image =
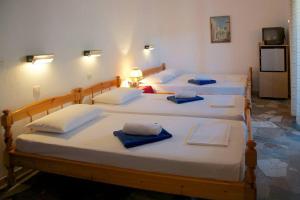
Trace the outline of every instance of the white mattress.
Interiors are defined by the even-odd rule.
[[[205,99],[201,101],[197,101],[181,104],[176,104],[166,99],[170,95],[162,94],[143,94],[142,96],[129,102],[125,104],[119,105],[106,104],[100,103],[95,103],[104,110],[110,112],[126,113],[143,114],[163,115],[170,116],[170,115],[177,116],[199,117],[206,118],[228,119],[237,120],[244,120],[244,97],[237,95],[231,97],[235,99],[235,107],[229,108],[219,108],[211,107],[210,103],[217,99],[221,100],[230,96],[214,95],[200,95]]]
[[[141,115],[108,113],[103,117],[93,121],[77,130],[65,134],[35,133],[22,134],[17,138],[16,143],[17,152],[19,151],[80,161],[140,170],[192,177],[198,177],[234,181],[242,180],[243,175],[245,142],[244,135],[246,130],[242,122],[238,121],[226,121],[232,126],[230,136],[229,146],[225,147],[189,145],[184,140],[193,126],[209,123],[216,123],[221,120],[196,118]],[[161,124],[169,132],[174,135],[172,138],[158,142],[128,149],[124,148],[118,139],[113,135],[113,131],[121,129],[124,123],[129,121],[142,122],[156,122]]]
[[[151,85],[156,91],[163,92],[163,91],[178,92],[182,90],[192,90],[196,92],[197,94],[220,95],[244,95],[245,93],[247,80],[247,76],[245,75],[217,75],[209,74],[208,76],[217,81],[218,82],[214,84],[202,85],[197,85],[188,83],[189,78],[190,79],[195,78],[196,74],[184,74],[164,84],[144,83],[147,85]]]

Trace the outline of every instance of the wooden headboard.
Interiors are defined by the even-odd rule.
[[[93,98],[95,94],[100,93],[98,92],[102,93],[102,91],[109,89],[113,87],[120,87],[121,83],[121,79],[120,76],[116,76],[116,78],[115,79],[102,82],[96,84],[87,88],[81,89],[83,88],[79,88],[75,89],[80,97],[80,104],[86,96],[90,96],[92,98]]]
[[[3,110],[3,114],[1,117],[1,124],[5,131],[4,133],[4,137],[6,145],[6,148],[7,152],[11,150],[13,150],[13,139],[12,134],[13,136],[11,129],[14,123],[15,122],[24,119],[29,118],[31,122],[32,120],[34,115],[41,114],[39,113],[44,113],[49,114],[50,109],[59,108],[63,108],[65,104],[73,104],[80,103],[80,98],[79,91],[76,89],[69,94],[65,94],[67,95],[53,97],[37,102],[31,104],[23,107],[14,111],[11,111],[7,109]]]
[[[153,67],[148,69],[142,70],[143,72],[143,76],[146,77],[156,73],[158,73],[165,70],[166,69],[166,65],[167,64],[163,63],[161,65],[157,67]]]

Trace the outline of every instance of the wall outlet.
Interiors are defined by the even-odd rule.
[[[92,78],[92,74],[90,73],[88,74],[87,75],[87,80],[91,80]]]
[[[36,101],[37,100],[40,98],[40,85],[34,85],[33,88],[33,97]]]

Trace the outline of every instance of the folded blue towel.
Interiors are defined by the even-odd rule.
[[[216,83],[216,80],[201,80],[191,79],[187,81],[189,82],[188,83],[199,85],[203,85],[212,84]]]
[[[204,98],[202,97],[197,96],[188,98],[177,98],[174,96],[169,96],[166,98],[170,101],[175,102],[173,103],[179,104],[191,102],[200,100],[204,100]]]
[[[173,136],[164,129],[162,129],[161,133],[157,135],[131,135],[122,131],[123,130],[115,131],[113,133],[114,135],[119,138],[119,139],[124,146],[124,147],[129,148],[138,146],[142,145],[159,141],[170,138]]]

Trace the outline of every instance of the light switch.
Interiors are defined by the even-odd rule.
[[[89,73],[87,75],[87,80],[91,80],[92,79],[92,75],[93,74]]]
[[[35,100],[38,100],[40,97],[40,85],[34,85],[33,88],[33,96]]]

